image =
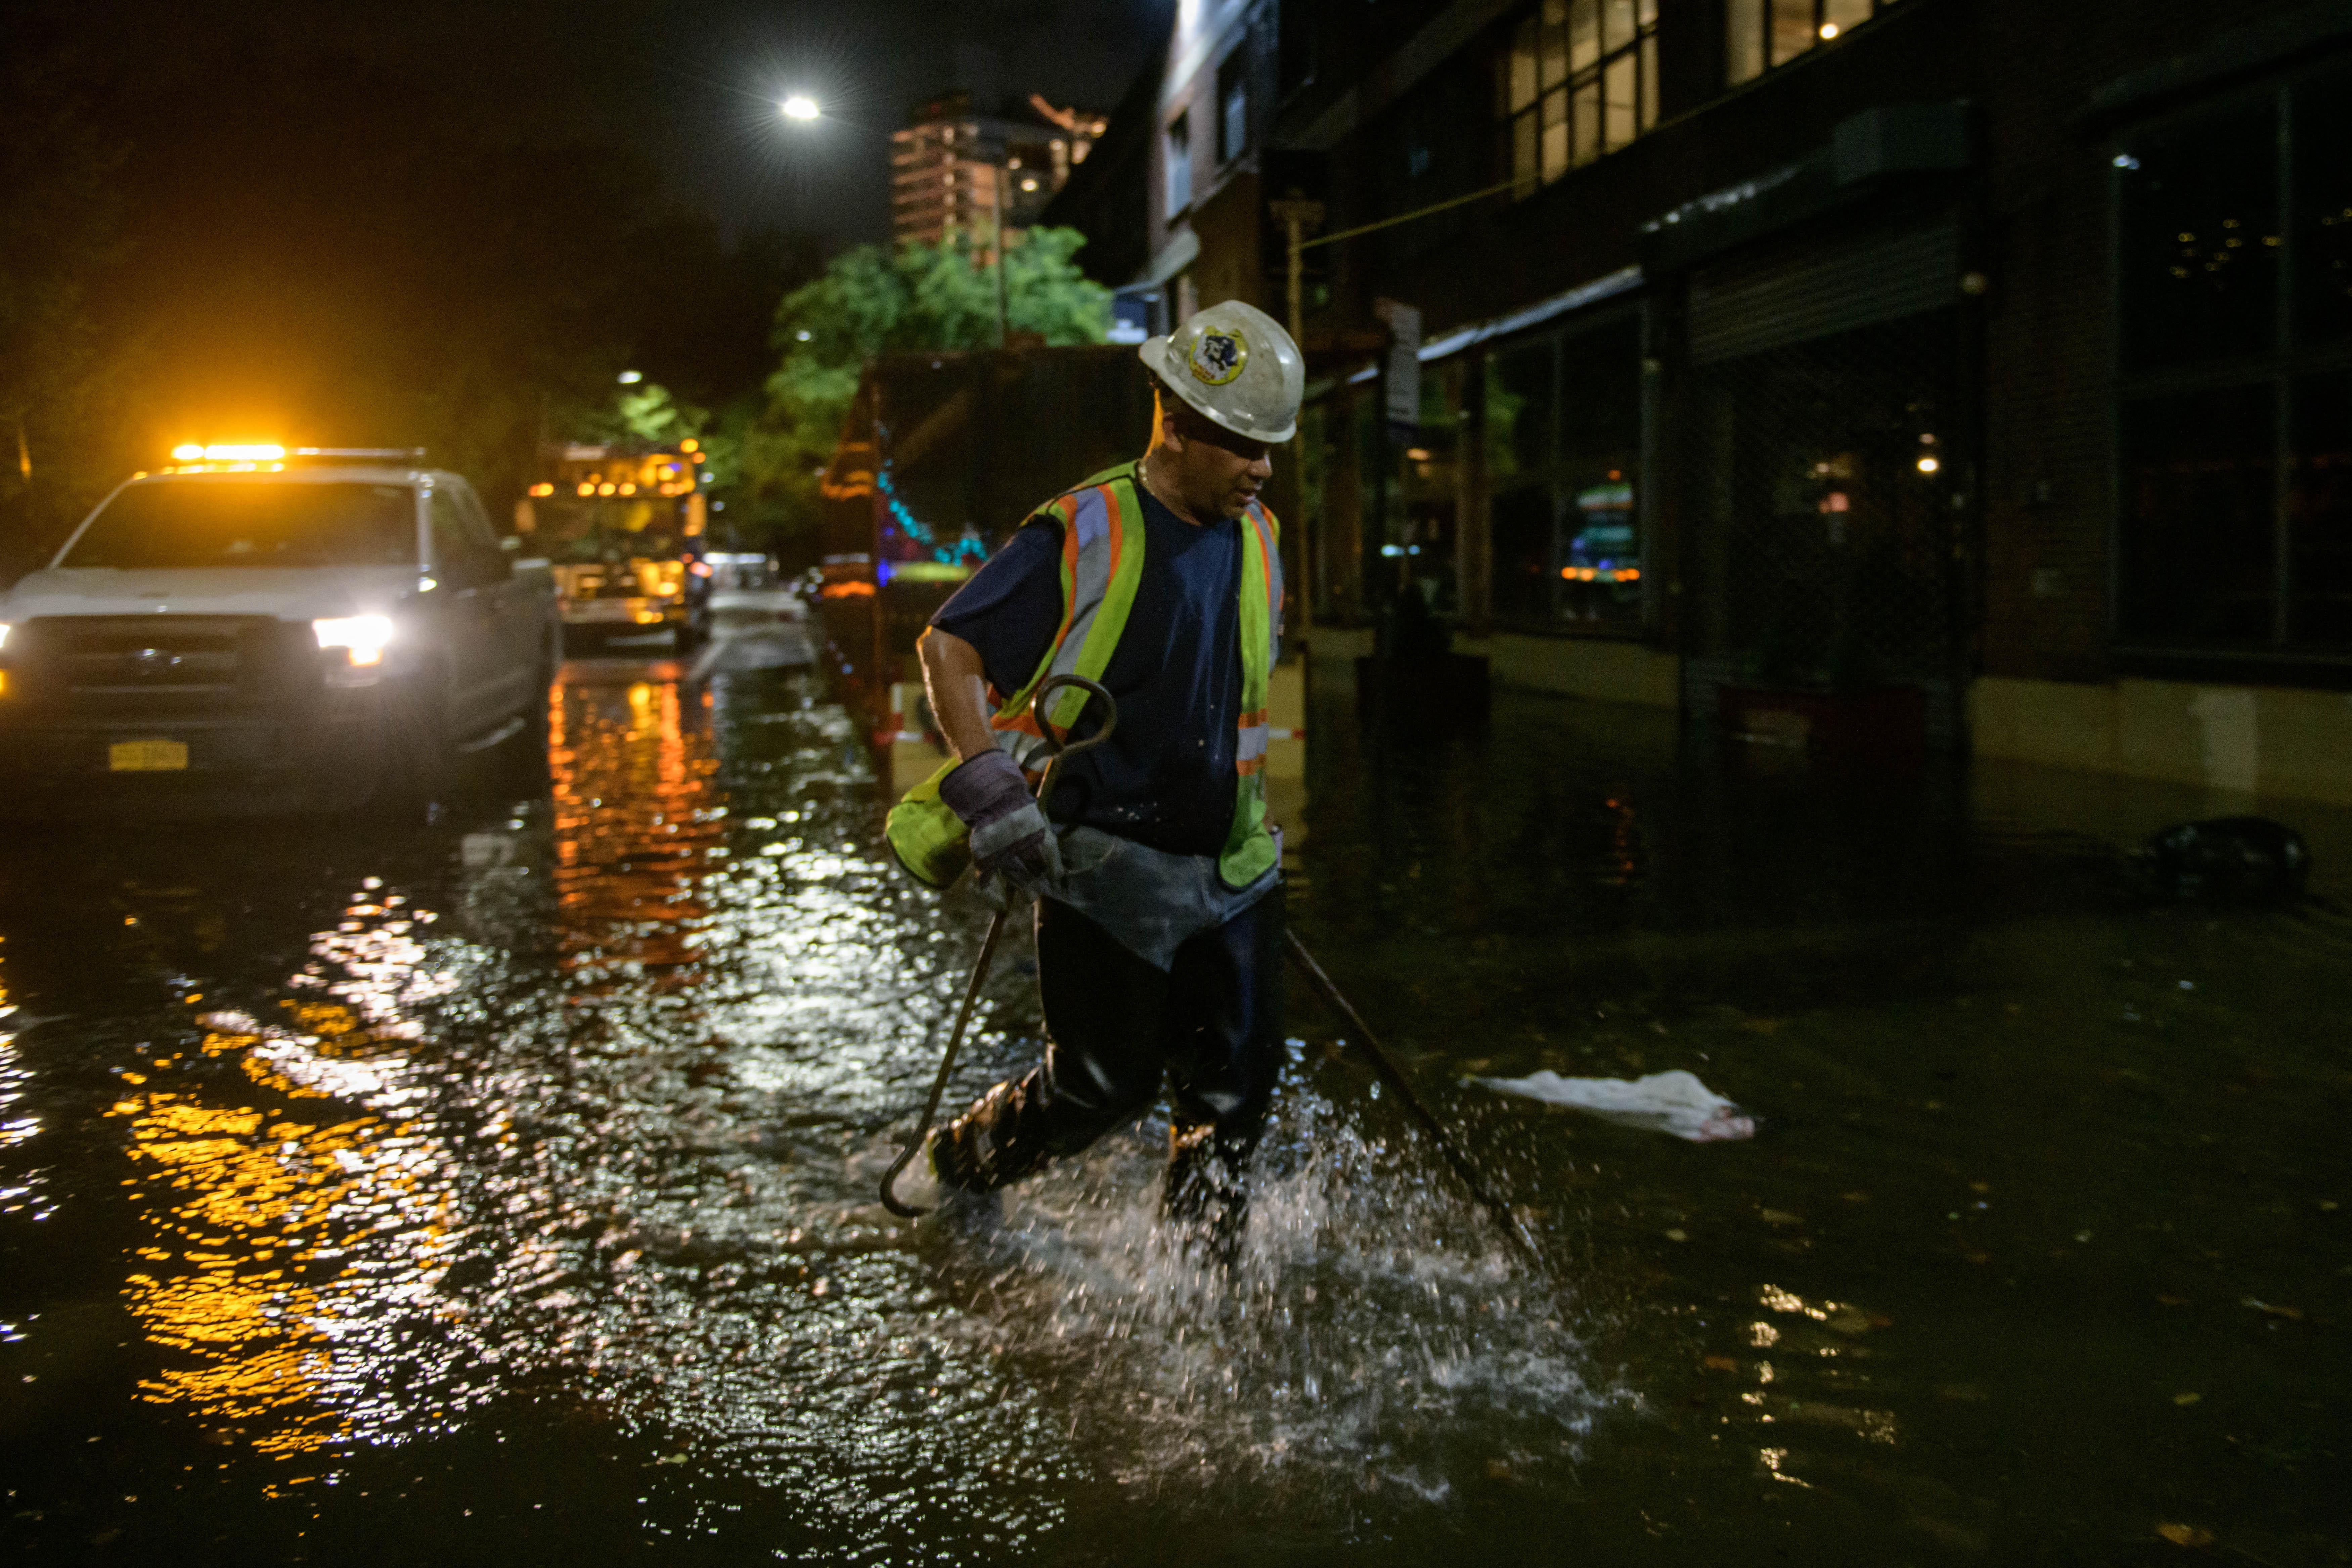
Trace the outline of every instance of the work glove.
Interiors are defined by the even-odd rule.
[[[970,829],[970,849],[984,892],[991,879],[999,879],[1011,897],[1027,899],[1060,883],[1064,873],[1057,841],[1016,763],[1004,752],[992,749],[963,763],[940,783],[939,796]]]

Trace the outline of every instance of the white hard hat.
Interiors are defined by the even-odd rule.
[[[1291,336],[1274,318],[1244,302],[1230,300],[1198,310],[1168,336],[1152,337],[1139,347],[1139,355],[1171,392],[1215,424],[1236,434],[1269,443],[1286,442],[1294,437],[1305,384],[1303,358]]]

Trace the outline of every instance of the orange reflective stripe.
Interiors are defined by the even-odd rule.
[[[1244,729],[1267,724],[1267,714],[1265,709],[1242,714],[1237,727]]]
[[[992,728],[1001,735],[1017,735],[1039,742],[1050,737],[1033,714],[1033,704],[1025,700],[1055,671],[1069,672],[1085,663],[1087,645],[1092,642],[1096,623],[1118,576],[1126,542],[1124,513],[1116,481],[1082,487],[1050,501],[1032,516],[1055,516],[1062,527],[1059,564],[1064,612],[1037,674],[1016,698],[1001,698],[992,691]],[[1019,760],[1034,754],[1034,749],[1013,742],[1006,748]],[[1075,694],[1066,693],[1055,703],[1057,710],[1070,710]],[[1005,710],[1014,702],[1021,703],[1017,711]]]
[[[1266,765],[1265,758],[1262,755],[1255,757],[1238,760],[1236,766],[1237,774],[1245,777],[1261,772]]]

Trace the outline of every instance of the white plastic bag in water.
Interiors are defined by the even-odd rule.
[[[1634,1080],[1563,1078],[1547,1069],[1519,1079],[1482,1078],[1475,1080],[1500,1091],[1575,1108],[1619,1124],[1664,1132],[1693,1142],[1745,1140],[1755,1136],[1756,1120],[1731,1101],[1709,1090],[1694,1074],[1678,1069],[1646,1076]]]

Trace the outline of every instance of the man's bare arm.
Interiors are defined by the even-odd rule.
[[[977,649],[964,639],[935,626],[927,629],[919,641],[918,649],[932,710],[958,761],[967,761],[994,747],[982,658]]]

